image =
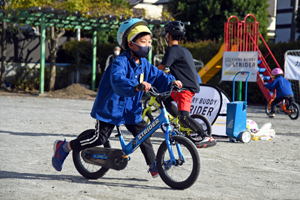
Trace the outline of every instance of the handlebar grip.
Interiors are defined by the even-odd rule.
[[[141,83],[137,86],[137,88],[140,92],[141,91],[145,90],[145,85]]]

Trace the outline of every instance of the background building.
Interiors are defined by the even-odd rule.
[[[294,39],[291,38],[291,30],[293,29],[292,25],[293,19],[294,6],[298,3],[297,9],[294,10],[298,10],[298,6],[299,6],[298,0],[278,0],[277,2],[277,6],[276,13],[277,11],[276,18],[276,26],[275,39],[275,43],[282,42],[287,42]],[[299,33],[296,33],[296,29],[294,29],[295,40],[297,40]]]

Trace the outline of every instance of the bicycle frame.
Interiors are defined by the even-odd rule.
[[[149,105],[146,109],[145,108],[142,114],[142,118],[144,119],[146,115],[146,114],[149,110],[150,114],[152,114],[152,112],[151,106],[154,106],[158,111],[159,112],[161,113],[160,106],[160,104],[156,101],[156,97],[151,96],[150,98]],[[173,122],[177,124],[179,124],[179,120],[178,116],[176,117],[174,117],[166,111],[169,119],[169,121]],[[186,128],[182,126],[180,126],[179,129],[180,131],[187,132],[189,135],[191,131],[189,128]],[[149,119],[148,118],[147,123],[149,123]]]
[[[172,135],[177,135],[176,133],[171,131],[170,123],[168,118],[166,109],[163,107],[159,116],[152,121],[148,126],[133,139],[127,144],[126,143],[122,134],[120,134],[119,134],[119,138],[121,145],[123,151],[125,152],[126,156],[134,152],[139,146],[142,142],[143,142],[155,132],[163,123],[167,126],[167,130],[165,134],[165,139],[169,153],[172,163],[178,164],[177,163],[174,154],[171,147],[170,136],[170,131]],[[183,155],[179,144],[176,144],[177,150],[178,150],[179,158],[183,160],[184,161]],[[119,133],[121,132],[120,131],[119,127],[117,127]]]
[[[152,114],[151,106],[154,106],[161,114],[160,108],[158,107],[162,106],[156,101],[156,97],[151,96],[150,98],[149,105],[146,109],[145,108],[142,114],[142,118],[144,119],[146,115],[146,114],[149,110],[150,114]],[[147,124],[149,124],[149,121],[147,121]]]
[[[279,103],[279,104],[281,108],[285,113],[289,114],[292,112],[286,108],[286,103],[280,102]],[[269,102],[268,110],[269,109],[270,111],[271,105],[271,104],[274,100],[276,96],[276,92],[273,92],[272,98]]]

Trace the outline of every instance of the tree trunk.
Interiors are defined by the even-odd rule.
[[[50,91],[54,91],[55,82],[56,78],[56,54],[55,56],[52,52],[50,55],[50,89],[49,87]]]
[[[54,90],[56,75],[56,51],[55,49],[58,42],[55,37],[55,27],[51,27],[50,30],[50,37],[51,35],[49,47],[50,57],[50,81],[49,90],[52,91]]]
[[[5,70],[6,62],[7,47],[6,38],[6,22],[3,21],[2,24],[1,41],[1,55],[2,53],[1,58],[2,58],[1,61],[1,68],[0,75],[1,73],[0,82],[0,87],[4,87],[4,83],[6,76]]]
[[[58,48],[58,44],[59,38],[63,36],[65,32],[65,30],[64,28],[60,30],[60,32],[56,38],[55,33],[55,27],[51,27],[50,30],[50,36],[51,36],[50,40],[48,40],[50,56],[50,82],[49,89],[50,91],[54,91],[54,89],[56,78],[56,60]]]

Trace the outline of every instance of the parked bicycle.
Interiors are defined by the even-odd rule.
[[[293,102],[289,102],[288,98],[280,102],[276,107],[276,113],[279,113],[280,111],[280,109],[289,116],[292,120],[296,120],[299,116],[299,105],[297,103]],[[268,116],[271,111],[271,104],[274,100],[276,96],[276,92],[273,92],[272,99],[266,104],[265,109],[266,114],[267,114]]]
[[[117,127],[118,134],[114,137],[118,137],[121,145],[122,149],[116,149],[112,148],[108,140],[103,146],[88,148],[80,152],[73,151],[73,161],[76,168],[79,173],[86,178],[91,179],[102,178],[109,169],[122,170],[126,167],[130,159],[128,155],[132,153],[138,148],[140,144],[154,133],[163,123],[166,126],[165,139],[161,144],[157,152],[156,164],[160,176],[165,183],[172,188],[177,189],[185,189],[193,185],[199,176],[200,170],[200,157],[195,145],[188,139],[179,135],[174,131],[172,131],[165,107],[162,101],[168,97],[173,89],[180,90],[176,85],[172,86],[170,91],[159,94],[155,88],[151,88],[149,92],[150,95],[156,97],[156,99],[160,104],[161,114],[154,120],[139,134],[127,144],[124,139],[120,127]],[[82,137],[95,129],[91,129],[83,132],[77,137]]]
[[[198,142],[202,140],[202,137],[198,134],[200,133],[196,133],[189,128],[187,128],[179,124],[179,119],[178,114],[175,118],[170,114],[167,112],[168,117],[171,124],[171,129],[179,134],[181,134],[187,137],[193,142]],[[142,117],[148,124],[154,120],[152,113],[156,111],[161,112],[160,107],[160,105],[158,101],[156,101],[156,97],[152,96],[151,96],[149,100],[144,102],[144,109],[142,115]],[[194,114],[190,116],[203,126],[204,132],[211,137],[212,129],[210,122],[206,116],[199,114]],[[164,133],[166,132],[166,127],[162,124],[161,128]]]

